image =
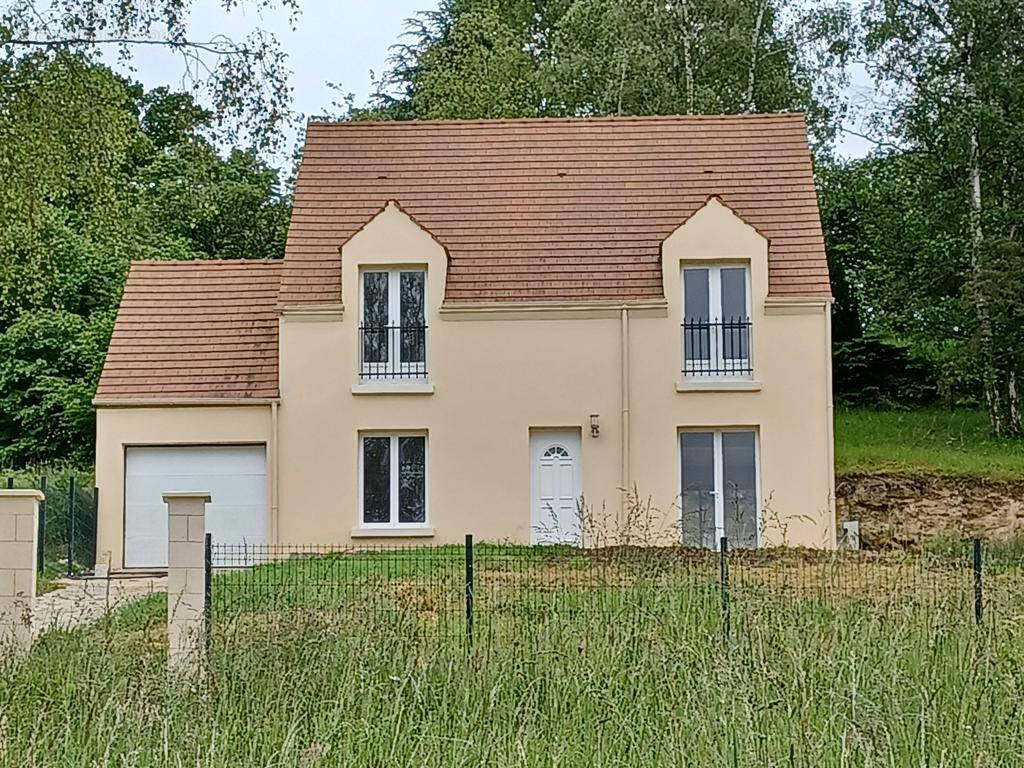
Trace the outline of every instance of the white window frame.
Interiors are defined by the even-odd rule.
[[[378,382],[384,382],[392,380],[386,373],[394,373],[396,380],[422,378],[426,377],[428,349],[425,330],[423,344],[424,352],[423,361],[407,362],[401,360],[400,330],[396,333],[388,332],[387,347],[387,360],[382,362],[363,362],[363,349],[359,348],[359,358],[362,362],[360,376]],[[424,329],[426,325],[427,283],[427,268],[419,266],[402,266],[398,267],[365,265],[360,271],[359,292],[359,327],[365,327],[365,276],[370,273],[383,273],[388,275],[388,315],[387,324],[389,328],[401,327],[401,273],[419,273],[423,275]],[[360,346],[364,343],[360,335]]]
[[[740,378],[753,379],[753,322],[750,267],[748,263],[736,262],[712,263],[686,263],[681,265],[680,274],[681,337],[680,342],[683,376],[699,376],[703,379],[725,378],[730,380]],[[729,358],[729,363],[741,369],[750,369],[750,373],[719,373],[711,377],[708,372],[714,370],[722,371],[726,366],[722,336],[714,326],[709,331],[711,351],[708,360],[696,359],[691,360],[686,357],[686,333],[682,326],[687,320],[685,296],[685,273],[688,269],[708,271],[709,301],[709,319],[710,323],[723,322],[721,300],[721,270],[726,269],[743,269],[745,276],[746,315],[751,324],[748,333],[748,358]]]
[[[358,528],[371,530],[414,529],[429,527],[430,516],[429,507],[429,440],[426,432],[404,431],[402,432],[360,432],[358,436]],[[390,506],[389,523],[364,523],[364,442],[365,438],[389,438],[389,494]],[[420,522],[399,522],[399,455],[398,444],[399,438],[422,437],[424,441],[424,520]]]
[[[676,440],[678,496],[681,516],[683,512],[682,505],[683,492],[682,481],[682,435],[688,433],[713,433],[713,472],[715,488],[712,494],[715,500],[715,535],[712,549],[717,552],[720,548],[720,541],[725,535],[725,503],[723,491],[724,477],[723,445],[722,434],[733,432],[754,433],[754,475],[756,548],[763,547],[762,530],[761,477],[760,432],[758,428],[746,426],[732,427],[687,427],[678,430]],[[680,541],[682,544],[682,528],[680,524]]]

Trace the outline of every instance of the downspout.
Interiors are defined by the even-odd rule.
[[[271,540],[275,545],[280,543],[279,506],[279,471],[278,448],[278,403],[275,399],[271,404],[271,442],[270,446],[271,482]]]
[[[623,517],[623,522],[630,490],[630,380],[629,357],[629,331],[628,308],[624,305],[621,309],[621,321],[620,325],[621,335],[620,343],[621,349],[621,416],[622,420],[621,429],[621,479],[622,497],[621,502]]]
[[[825,319],[825,350],[826,372],[825,378],[826,384],[826,453],[828,465],[828,512],[829,516],[828,527],[831,537],[831,548],[835,549],[837,545],[836,514],[836,493],[834,447],[834,416],[833,393],[832,350],[831,304],[827,302],[824,307]]]

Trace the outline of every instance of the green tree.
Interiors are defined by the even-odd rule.
[[[32,463],[66,459],[82,466],[92,460],[95,420],[91,403],[113,322],[112,311],[95,312],[86,317],[59,309],[42,309],[21,314],[0,336],[0,466],[19,467]]]
[[[822,140],[832,136],[840,102],[838,90],[845,80],[845,56],[849,49],[847,8],[822,2],[809,9],[785,0],[687,0],[672,2],[608,0],[582,0],[572,4],[557,24],[544,74],[551,102],[566,114],[681,114],[804,111]]]
[[[466,116],[494,118],[533,116],[538,113],[539,97],[537,90],[536,62],[525,44],[528,29],[522,24],[510,23],[497,6],[467,3],[467,9],[454,16],[444,30],[443,43],[423,46],[416,64],[415,87],[411,91],[412,111],[424,119],[441,119]]]
[[[57,0],[45,4],[29,0],[8,0],[0,9],[0,71],[27,55],[55,58],[69,54],[95,55],[99,51],[115,50],[122,61],[128,62],[139,48],[160,47],[177,52],[182,58],[183,82],[210,102],[222,140],[266,147],[274,145],[280,138],[279,126],[289,115],[290,91],[285,59],[274,36],[259,28],[239,42],[220,34],[203,40],[191,36],[188,24],[192,3],[187,0],[148,0],[144,2],[124,2],[120,0]],[[258,9],[283,8],[294,18],[298,13],[298,0],[224,0],[220,6],[229,11],[252,6]],[[101,124],[76,125],[83,142],[102,137],[107,128]],[[62,85],[73,88],[74,80],[67,80]]]
[[[126,258],[117,235],[129,218],[130,203],[126,199],[133,158],[143,140],[125,84],[107,69],[91,66],[81,55],[62,54],[53,58],[40,55],[24,57],[8,70],[6,81],[14,86],[0,91],[0,178],[4,179],[0,201],[0,331],[11,324],[19,312],[44,307],[87,313],[92,306],[109,303],[111,275],[123,274]],[[74,129],[79,125],[105,125],[94,142]],[[113,248],[100,251],[95,246],[99,241],[111,243]]]
[[[167,255],[178,254],[184,257],[239,258],[279,258],[283,256],[284,241],[290,214],[290,202],[281,192],[277,171],[258,158],[252,151],[233,150],[223,159],[207,141],[191,140],[166,149],[139,171],[134,180],[140,190],[139,215],[143,217],[145,228],[161,237]]]
[[[867,337],[875,342],[906,348],[920,371],[934,371],[939,378],[934,384],[948,403],[974,398],[978,388],[970,339],[971,314],[963,299],[966,288],[967,268],[955,229],[941,212],[955,194],[948,185],[931,175],[929,159],[917,152],[886,150],[856,160],[820,163],[816,175],[835,303],[833,310],[833,339],[840,344]],[[871,372],[881,377],[887,374],[884,366]],[[869,349],[861,344],[850,349]]]
[[[648,0],[444,0],[438,9],[410,22],[411,43],[400,46],[369,110],[356,110],[354,118],[460,118],[582,115],[769,112],[799,110],[807,113],[818,137],[825,141],[833,134],[841,109],[840,93],[845,80],[845,60],[851,48],[849,13],[844,5],[827,3],[808,8],[791,0],[684,0],[670,4]]]
[[[994,433],[1007,435],[1021,433],[1019,352],[1011,347],[1015,338],[999,332],[1006,296],[991,278],[990,255],[1012,251],[1008,244],[1019,244],[1024,218],[1024,123],[1020,119],[1024,105],[1024,8],[1018,0],[925,0],[903,3],[873,0],[864,11],[866,55],[881,92],[890,96],[873,117],[875,131],[892,136],[897,144],[915,156],[919,174],[914,181],[934,189],[938,194],[919,210],[946,242],[945,260],[953,286],[947,297],[969,308],[975,364],[980,375]],[[1020,280],[1020,274],[1003,274],[1003,280]]]
[[[124,180],[123,169],[139,133],[123,83],[107,69],[92,66],[83,55],[61,52],[51,56],[35,53],[0,63],[0,178],[0,226],[15,223],[27,228],[38,227],[50,206],[70,206],[80,211],[95,210],[114,204]]]
[[[9,140],[0,149],[0,174],[25,181],[21,189],[2,185],[0,228],[0,465],[66,459],[89,461],[94,437],[92,399],[130,259],[137,258],[262,258],[282,255],[289,206],[276,173],[251,150],[235,150],[223,158],[205,136],[211,113],[197,106],[193,96],[161,89],[149,92],[76,54],[23,56],[6,74],[18,87],[0,93],[8,101],[0,113],[0,129]],[[110,127],[95,144],[77,139],[74,126],[96,122]],[[70,145],[58,146],[66,135]]]

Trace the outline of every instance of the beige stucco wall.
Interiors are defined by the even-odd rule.
[[[660,504],[679,489],[678,429],[689,427],[754,427],[759,434],[761,506],[766,543],[834,547],[831,417],[829,315],[826,303],[774,303],[768,300],[767,241],[714,198],[663,243],[663,276],[669,321],[641,320],[631,326],[632,400],[632,479],[640,490],[651,488]],[[756,388],[749,391],[676,391],[675,383],[680,381],[681,266],[703,263],[747,263],[750,268],[753,330],[752,355]]]
[[[99,493],[97,544],[97,563],[105,562],[109,552],[111,569],[120,569],[123,563],[124,455],[128,446],[270,443],[272,435],[270,405],[245,406],[157,407],[97,407],[96,482]],[[273,474],[268,450],[268,499],[272,499]],[[268,515],[269,525],[274,524]]]
[[[467,531],[487,540],[529,540],[531,503],[529,431],[539,427],[575,427],[582,431],[583,493],[591,509],[618,515],[622,482],[621,311],[613,307],[585,312],[528,310],[461,313],[441,310],[447,259],[443,248],[392,205],[342,247],[344,318],[285,318],[281,327],[281,540],[346,541],[358,524],[358,435],[363,430],[425,430],[428,435],[428,525],[436,530],[434,541],[458,541]],[[684,427],[751,426],[760,432],[762,498],[766,499],[768,539],[806,545],[831,546],[834,535],[830,523],[831,454],[829,449],[827,316],[825,303],[782,307],[767,315],[767,242],[714,199],[664,243],[664,266],[667,308],[632,311],[628,320],[630,367],[630,482],[664,514],[666,531],[678,518],[679,471],[678,431]],[[680,392],[679,270],[682,259],[749,262],[753,294],[755,374],[760,391]],[[358,382],[359,268],[380,265],[425,265],[428,273],[428,368],[433,394],[352,394]],[[600,414],[600,437],[589,437],[589,414]]]
[[[359,522],[358,446],[360,432],[382,430],[420,431],[428,435],[427,501],[432,543],[460,541],[466,532],[480,539],[529,541],[531,530],[531,483],[529,442],[530,428],[569,427],[582,432],[582,486],[587,505],[598,514],[620,515],[623,477],[622,316],[621,307],[442,309],[447,258],[444,248],[392,204],[341,247],[344,310],[287,311],[281,319],[277,481],[280,504],[275,540],[285,543],[347,543]],[[828,307],[824,302],[779,302],[767,299],[767,241],[714,199],[667,239],[662,250],[666,304],[629,310],[629,483],[663,515],[653,527],[669,532],[678,519],[679,473],[678,432],[691,427],[754,427],[760,435],[760,486],[767,543],[833,546]],[[680,268],[682,261],[747,262],[752,272],[754,383],[745,391],[676,391],[680,380]],[[359,269],[372,265],[421,266],[427,269],[428,364],[431,394],[371,394],[358,391]],[[97,480],[101,488],[101,548],[120,553],[123,445],[169,442],[261,441],[271,439],[269,408],[101,409],[98,424]],[[600,436],[590,437],[589,416],[600,414]],[[612,519],[603,523],[606,534],[618,526]]]
[[[584,495],[602,495],[615,488],[619,471],[619,370],[618,319],[445,321],[440,314],[448,258],[441,246],[396,208],[390,207],[343,246],[342,253],[344,319],[333,322],[284,319],[281,328],[280,488],[282,501],[281,540],[347,541],[358,524],[358,452],[360,432],[378,430],[426,430],[428,437],[428,525],[436,530],[435,541],[460,541],[466,532],[487,539],[530,539],[529,427],[579,427],[588,423],[589,413],[601,413],[601,437],[582,441]],[[426,266],[427,274],[428,371],[434,394],[352,394],[358,382],[359,268],[380,264]]]

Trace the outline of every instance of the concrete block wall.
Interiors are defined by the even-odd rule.
[[[39,490],[0,490],[0,653],[27,651],[31,644],[31,620],[36,588],[37,558],[37,540],[39,503],[45,498]]]
[[[171,670],[184,671],[195,670],[200,666],[205,649],[205,506],[212,500],[208,492],[177,492],[164,494],[163,498],[168,508],[168,613],[167,617],[168,639],[168,663]]]

